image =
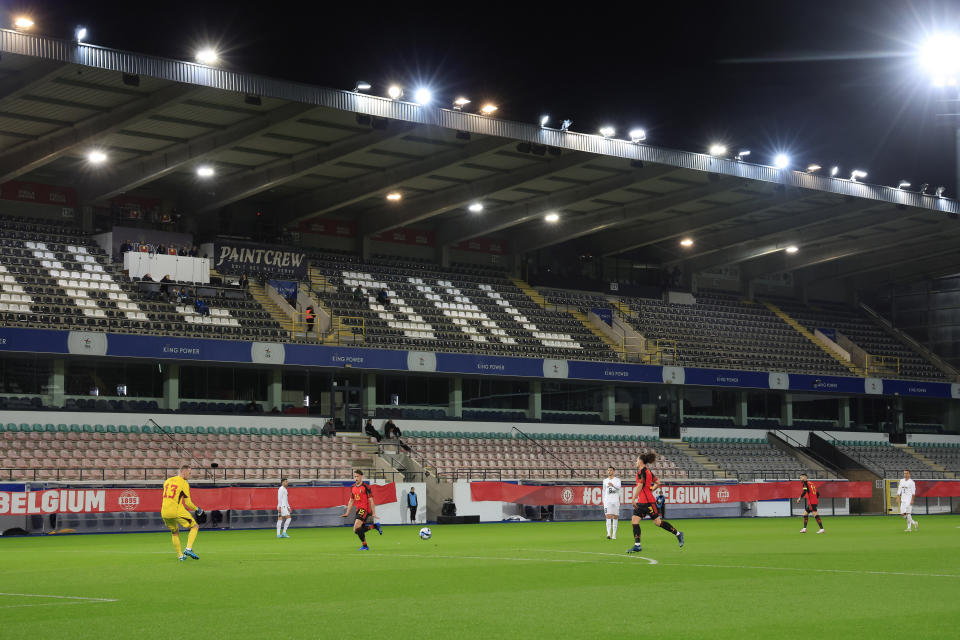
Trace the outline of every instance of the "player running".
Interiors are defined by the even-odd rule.
[[[642,552],[640,520],[645,516],[653,518],[654,524],[677,537],[680,547],[684,547],[684,533],[679,531],[668,522],[662,519],[657,509],[656,500],[653,493],[661,484],[648,466],[656,460],[657,454],[651,451],[637,457],[637,469],[633,516],[631,520],[635,543],[626,553]]]
[[[916,490],[915,483],[911,478],[911,472],[905,469],[903,478],[899,481],[898,486],[897,494],[899,502],[899,510],[901,515],[906,521],[906,532],[910,532],[912,527],[915,531],[919,525],[912,517],[912,507]]]
[[[607,468],[607,476],[603,481],[602,498],[605,517],[607,535],[607,539],[616,539],[617,528],[620,510],[620,501],[621,481],[615,474],[615,470],[612,466]]]
[[[365,536],[366,531],[375,528],[381,536],[382,529],[379,523],[367,524],[367,517],[373,517],[375,513],[375,504],[370,486],[363,483],[363,474],[362,470],[356,470],[354,474],[355,482],[351,489],[351,497],[346,507],[346,512],[340,517],[347,518],[353,505],[357,508],[353,527],[354,533],[360,538],[362,545],[359,550],[364,551],[369,550]]]
[[[193,511],[198,516],[203,515],[203,510],[192,502],[188,480],[191,472],[189,465],[181,465],[178,475],[169,478],[163,483],[161,517],[168,528],[171,532],[173,544],[180,561],[184,561],[188,557],[199,560],[198,556],[192,549],[194,543],[199,530],[199,526],[188,510]],[[180,525],[189,530],[186,550],[181,552],[181,544],[179,530]]]
[[[815,485],[809,482],[807,474],[801,474],[802,490],[801,495],[797,500],[798,505],[806,497],[805,513],[803,519],[803,527],[800,532],[806,533],[808,518],[812,512],[819,527],[818,534],[824,533],[824,528],[820,517],[817,510],[819,493]]]
[[[277,538],[287,538],[291,537],[287,533],[291,518],[291,510],[288,498],[288,492],[287,488],[288,480],[282,477],[280,486],[278,490],[278,502]]]

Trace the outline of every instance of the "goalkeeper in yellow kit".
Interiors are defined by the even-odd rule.
[[[198,532],[199,526],[189,511],[195,512],[198,516],[203,514],[203,510],[192,502],[190,495],[189,479],[191,470],[188,465],[182,465],[179,470],[179,475],[168,478],[164,483],[163,488],[161,514],[162,519],[172,534],[174,547],[177,552],[179,561],[183,561],[187,557],[199,560],[198,555],[193,552],[192,548]],[[186,549],[181,552],[181,545],[179,531],[181,525],[189,530],[187,545]]]

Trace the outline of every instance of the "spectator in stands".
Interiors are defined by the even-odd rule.
[[[373,424],[373,420],[369,417],[364,429],[364,432],[371,437],[375,438],[378,443],[381,443],[382,437]]]
[[[391,418],[387,422],[384,427],[384,437],[389,440],[390,439],[399,439],[402,434],[399,428],[395,424]]]
[[[196,245],[193,245],[191,249],[189,255],[191,257],[199,257],[199,251]]]
[[[172,246],[169,246],[167,250],[167,254],[170,255],[177,256],[178,254],[177,250],[175,246],[171,245]]]
[[[259,413],[261,410],[260,406],[252,399],[246,406],[246,411],[249,413]]]
[[[132,247],[130,242],[126,240],[121,243],[120,247],[120,251],[121,255],[132,250]]]
[[[378,291],[377,298],[379,303],[385,306],[389,305],[389,300],[388,293],[386,288],[382,288]]]
[[[142,276],[141,280],[144,282],[154,282],[154,281],[150,274],[146,273]]]
[[[195,309],[198,314],[202,316],[210,316],[210,311],[209,307],[203,299],[198,296],[195,303]]]
[[[238,284],[240,288],[245,290],[249,288],[249,280],[246,274],[244,272],[240,277]]]
[[[181,304],[189,304],[190,300],[188,292],[186,288],[182,287],[177,293],[177,301]]]
[[[158,243],[156,247],[156,253],[161,254],[167,253],[166,252],[166,247],[162,243]]]
[[[325,424],[321,430],[321,436],[335,436],[335,427],[333,419],[329,419]]]
[[[309,305],[306,309],[305,314],[307,332],[312,332],[314,329],[314,324],[316,315],[313,307]]]
[[[361,302],[363,299],[363,291],[359,283],[353,291],[353,297],[355,302]]]

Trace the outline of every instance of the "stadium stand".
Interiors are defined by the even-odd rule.
[[[769,479],[797,478],[801,473],[806,473],[812,477],[833,477],[832,473],[811,467],[786,452],[774,447],[764,439],[760,438],[685,437],[683,441],[688,443],[691,449],[704,456],[725,471],[742,479],[751,477]]]
[[[897,359],[899,363],[899,371],[889,370],[888,373],[902,378],[943,381],[947,379],[943,373],[917,353],[891,336],[872,321],[867,315],[847,306],[828,302],[816,302],[805,306],[794,300],[780,299],[771,299],[774,304],[812,332],[819,328],[833,329],[849,338],[852,342],[872,356],[880,356]]]
[[[553,433],[535,435],[536,443],[521,437],[514,438],[502,433],[419,432],[409,431],[404,434],[404,441],[433,466],[442,478],[449,480],[477,477],[513,479],[518,478],[564,478],[585,477],[598,478],[604,475],[608,466],[614,466],[623,478],[632,478],[637,454],[654,450],[660,456],[652,468],[664,479],[713,479],[715,474],[669,443],[630,437]],[[545,452],[537,443],[553,453],[556,458]]]
[[[904,470],[910,470],[915,479],[936,479],[944,477],[944,473],[929,466],[920,459],[911,455],[899,447],[886,443],[880,443],[873,441],[841,440],[832,442],[835,446],[855,460],[864,463],[880,476],[891,477],[899,477]]]
[[[99,424],[9,424],[0,424],[3,447],[0,457],[0,479],[17,480],[163,480],[183,457],[170,436],[151,426]],[[279,429],[232,427],[188,427],[163,425],[163,429],[194,454],[206,469],[213,462],[218,462],[217,479],[234,480],[276,478],[281,472],[292,478],[305,479],[350,478],[351,463],[365,460],[369,457],[343,436],[321,437],[316,429]]]
[[[960,442],[949,442],[945,443],[914,443],[911,448],[932,462],[933,464],[941,466],[946,474],[953,474],[955,478],[957,473],[960,473]]]

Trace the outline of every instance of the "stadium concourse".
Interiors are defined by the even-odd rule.
[[[821,484],[825,515],[891,511],[889,484],[909,468],[918,484],[916,514],[955,512],[960,435],[960,355],[947,330],[960,320],[949,301],[957,289],[958,201],[914,191],[742,161],[743,157],[673,151],[629,140],[382,97],[360,89],[344,92],[0,28],[0,530],[151,531],[161,529],[155,506],[160,483],[190,463],[196,495],[213,514],[206,528],[271,528],[274,512],[262,493],[287,477],[299,526],[340,524],[342,488],[359,468],[378,488],[383,523],[418,523],[453,517],[487,521],[600,519],[599,484],[610,466],[623,481],[623,517],[629,517],[637,455],[657,453],[651,469],[663,482],[671,518],[795,515],[801,473]],[[407,514],[411,487],[421,499],[412,517]]]

